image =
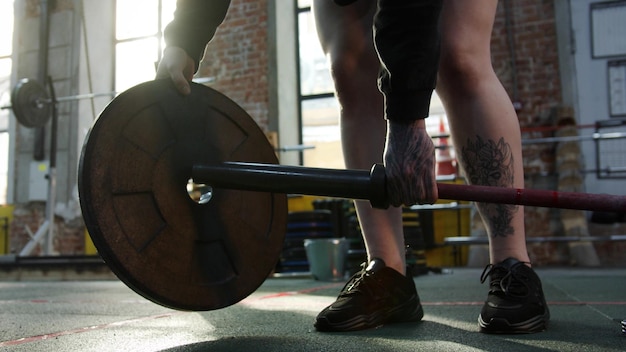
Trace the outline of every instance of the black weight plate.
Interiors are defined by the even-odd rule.
[[[41,84],[34,80],[26,79],[22,79],[16,84],[11,93],[11,107],[18,122],[24,126],[31,128],[44,126],[51,116],[50,112],[50,99],[45,88]]]
[[[181,96],[168,79],[141,84],[121,94],[108,105],[93,125],[84,144],[79,167],[79,190],[81,207],[87,228],[99,253],[119,278],[139,294],[161,305],[182,310],[213,310],[233,304],[246,297],[260,286],[276,265],[282,247],[286,229],[287,201],[283,194],[214,189],[211,200],[205,204],[198,204],[189,197],[187,187],[193,165],[233,161],[277,163],[275,152],[260,129],[247,113],[227,97],[208,87],[193,83],[191,96]]]

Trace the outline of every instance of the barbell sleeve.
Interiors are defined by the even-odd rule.
[[[209,185],[215,188],[221,188],[292,194],[315,195],[342,198],[370,200],[372,206],[379,208],[387,208],[389,204],[387,203],[384,166],[378,164],[374,165],[370,171],[364,170],[351,170],[316,168],[296,166],[240,162],[226,162],[215,165],[193,165],[192,178],[195,183]]]
[[[217,165],[194,165],[192,172],[193,182],[207,184],[216,188],[224,188],[292,194],[302,194],[354,199],[369,200],[375,208],[385,208],[389,205],[386,193],[385,168],[379,164],[374,165],[371,170],[352,170],[330,169],[241,162],[225,162]],[[567,209],[588,210],[626,213],[626,197],[616,195],[513,188],[445,183],[438,183],[439,198],[442,199],[543,207]]]

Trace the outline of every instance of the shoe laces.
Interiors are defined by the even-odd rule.
[[[340,296],[348,296],[358,294],[363,294],[365,295],[379,298],[380,297],[384,297],[387,291],[382,283],[381,283],[373,277],[373,272],[362,270],[357,277],[348,282],[344,289],[343,289]]]
[[[529,263],[523,262],[517,262],[507,269],[500,265],[496,265],[490,264],[485,267],[480,279],[481,283],[486,282],[487,277],[491,277],[490,288],[494,293],[501,292],[508,296],[520,297],[521,298],[528,297],[531,288],[527,285],[528,277],[521,272],[521,270],[516,270],[521,266]]]

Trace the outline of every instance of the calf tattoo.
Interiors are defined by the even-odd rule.
[[[476,184],[490,186],[511,187],[514,181],[513,164],[513,157],[510,145],[502,138],[497,142],[490,140],[485,140],[477,135],[475,141],[468,140],[461,150],[461,154],[464,170],[471,184]],[[505,236],[513,234],[514,230],[510,223],[518,207],[515,205],[483,203],[477,203],[477,207],[486,225],[491,229],[492,237]]]

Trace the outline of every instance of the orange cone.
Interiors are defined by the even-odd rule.
[[[437,160],[436,174],[439,176],[448,175],[457,175],[456,165],[455,167],[456,161],[452,157],[450,153],[450,148],[448,144],[447,137],[439,137],[439,147],[436,160]],[[448,132],[446,129],[443,119],[444,118],[440,118],[440,122],[439,131],[442,136],[447,134]]]

